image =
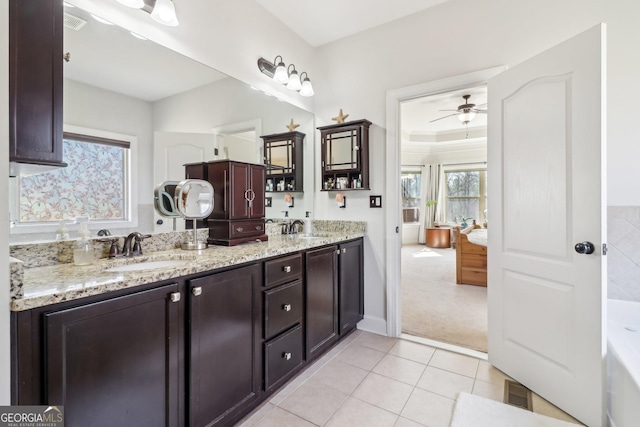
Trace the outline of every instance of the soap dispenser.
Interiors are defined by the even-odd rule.
[[[311,235],[312,233],[312,221],[310,217],[310,211],[306,211],[305,215],[304,224],[304,234],[307,235]]]
[[[92,264],[94,260],[94,253],[92,245],[90,238],[89,239],[90,233],[86,222],[81,224],[78,233],[78,239],[76,242],[74,249],[74,265],[85,265]]]
[[[62,219],[59,224],[59,228],[56,231],[56,240],[68,240],[69,238],[69,233],[65,223]]]

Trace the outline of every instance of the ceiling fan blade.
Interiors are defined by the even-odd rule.
[[[473,109],[473,111],[475,111],[477,113],[483,114],[487,114],[487,110],[485,109]]]
[[[460,110],[456,109],[447,109],[445,110],[437,110],[439,111],[448,112],[446,111],[453,112],[460,112]]]
[[[429,121],[429,123],[431,123],[436,121],[441,120],[445,118],[453,116],[457,116],[459,114],[449,114],[451,115],[444,116],[440,118]]]
[[[476,105],[476,107],[483,107],[487,105],[487,103],[483,103],[483,104]]]

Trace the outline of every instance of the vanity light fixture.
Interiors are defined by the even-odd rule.
[[[151,13],[151,18],[157,22],[169,26],[178,26],[178,22],[176,14],[175,7],[172,0],[156,0],[156,2],[152,12]]]
[[[309,78],[308,77],[306,72],[302,72],[300,76],[301,81],[302,80],[300,92],[299,92],[301,96],[309,97],[314,95],[313,87],[312,86]],[[305,75],[304,79],[303,80],[302,76]]]
[[[131,8],[141,9],[145,6],[144,0],[117,0],[119,3]]]
[[[299,91],[301,88],[301,83],[300,78],[297,71],[296,70],[294,64],[290,64],[287,69],[288,75],[288,79],[287,88],[291,90],[294,90]],[[293,71],[289,71],[292,67]]]
[[[286,85],[288,89],[299,91],[301,96],[309,97],[314,95],[314,91],[307,73],[303,72],[299,75],[293,64],[290,64],[288,68],[284,64],[282,57],[278,54],[275,58],[273,63],[263,58],[258,58],[258,67],[262,73],[273,79],[276,82]],[[305,78],[301,78],[304,74]]]

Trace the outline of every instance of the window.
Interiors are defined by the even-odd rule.
[[[421,173],[417,172],[403,172],[401,176],[401,186],[403,209],[403,223],[419,223],[420,211]]]
[[[15,206],[11,206],[12,223],[16,225],[12,232],[27,232],[50,231],[50,227],[55,227],[60,220],[72,221],[79,217],[89,217],[90,223],[100,223],[106,226],[112,227],[137,225],[137,213],[131,208],[138,199],[132,195],[130,174],[132,157],[132,148],[131,143],[136,138],[80,128],[72,128],[76,130],[83,130],[87,133],[65,132],[63,138],[64,161],[69,165],[65,168],[60,168],[33,175],[17,177],[12,192]]]
[[[464,218],[469,218],[474,219],[478,222],[485,222],[486,198],[486,170],[469,170],[465,171],[450,171],[445,173],[447,188],[447,222],[460,222]]]

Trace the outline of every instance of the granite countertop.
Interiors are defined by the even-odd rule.
[[[77,266],[72,263],[66,263],[28,268],[16,267],[22,270],[22,282],[20,287],[12,288],[11,311],[21,311],[108,292],[175,278],[281,255],[365,236],[363,232],[346,230],[337,232],[323,233],[322,237],[304,238],[293,236],[271,236],[267,242],[245,244],[232,247],[212,246],[202,251],[190,251],[175,249],[154,252],[133,258],[101,259],[90,265],[84,266]],[[184,264],[162,268],[124,272],[107,272],[108,268],[147,261],[165,261],[168,260],[184,261]]]

